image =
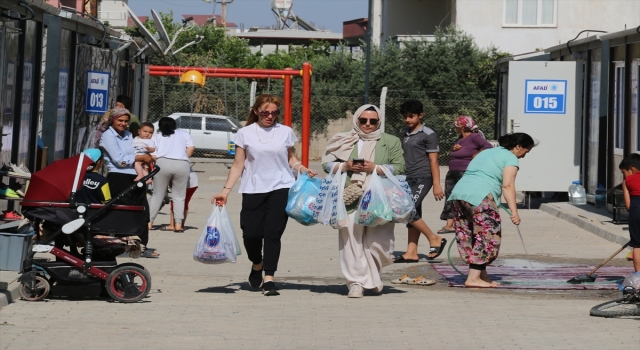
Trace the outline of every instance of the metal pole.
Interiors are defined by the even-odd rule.
[[[291,76],[285,76],[284,79],[284,124],[288,126],[292,126],[292,85]],[[293,70],[290,68],[285,68],[285,70]]]
[[[367,104],[369,103],[369,89],[370,63],[371,49],[372,37],[373,29],[372,31],[373,15],[373,0],[369,0],[368,3],[369,8],[368,9],[368,21],[367,25],[366,46],[366,53],[365,76],[364,99],[364,103]]]
[[[301,139],[302,149],[300,162],[306,167],[308,167],[309,155],[310,127],[311,101],[311,80],[312,68],[311,63],[305,62],[302,67],[303,73],[302,78],[303,82],[302,113],[301,133],[302,141]]]

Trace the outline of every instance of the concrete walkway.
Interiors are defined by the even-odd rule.
[[[192,199],[186,233],[152,231],[150,245],[161,253],[160,259],[138,259],[151,273],[153,281],[152,291],[143,303],[120,304],[98,297],[98,288],[54,288],[52,297],[44,302],[17,301],[0,310],[0,348],[97,349],[208,349],[390,348],[413,349],[436,348],[499,348],[624,349],[637,348],[640,343],[638,319],[603,319],[589,316],[590,307],[618,296],[619,292],[585,291],[560,292],[475,290],[449,288],[441,278],[437,285],[428,287],[386,285],[381,295],[348,300],[338,258],[337,231],[320,225],[305,227],[291,220],[284,235],[281,259],[276,278],[281,291],[280,297],[265,297],[246,283],[250,267],[244,251],[237,264],[203,265],[192,260],[193,249],[211,209],[210,196],[221,189],[231,160],[198,159],[194,165],[200,179],[200,186]],[[521,229],[530,258],[538,263],[583,265],[595,265],[621,246],[540,209],[521,210]],[[439,278],[429,263],[446,263],[446,253],[434,261],[390,266],[383,270],[386,282],[405,273],[413,277],[424,274],[431,278]],[[524,258],[524,252],[514,226],[506,221],[503,226],[503,244],[499,262]],[[438,218],[443,205],[430,195],[425,202],[425,221],[435,230],[444,224]],[[241,196],[234,192],[228,205],[238,235]],[[396,254],[402,254],[406,246],[406,227],[396,224]],[[166,206],[156,220],[156,225],[169,223]],[[630,266],[622,253],[612,264]],[[0,272],[0,281],[11,281],[12,273]],[[454,247],[451,259],[460,262]],[[451,242],[455,239],[449,234],[443,236]],[[429,249],[421,245],[421,255]]]

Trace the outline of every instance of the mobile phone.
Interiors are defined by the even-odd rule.
[[[356,164],[364,164],[364,159],[360,158],[355,158],[357,159],[353,159],[353,163]]]

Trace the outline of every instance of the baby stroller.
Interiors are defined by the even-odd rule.
[[[159,167],[104,204],[94,204],[76,203],[75,194],[80,187],[87,167],[94,162],[83,153],[70,158],[56,161],[40,171],[33,174],[22,204],[22,214],[32,222],[37,233],[30,253],[26,258],[20,278],[20,294],[25,300],[34,301],[43,300],[48,294],[54,282],[60,285],[83,285],[100,282],[110,297],[117,301],[127,303],[136,302],[146,297],[151,289],[151,276],[143,266],[133,263],[116,264],[116,256],[125,250],[111,249],[103,252],[95,246],[94,239],[96,235],[116,237],[139,235],[148,231],[145,208],[141,206],[119,205],[113,203],[137,187],[141,187],[159,171]],[[34,259],[35,253],[49,253],[55,256],[57,261],[49,261],[45,259]],[[79,253],[71,237],[83,241],[83,251]],[[48,231],[52,233],[44,238],[42,231]],[[70,245],[70,250],[65,250],[64,245]]]

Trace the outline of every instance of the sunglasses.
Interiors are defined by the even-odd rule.
[[[280,110],[275,110],[271,112],[264,110],[263,111],[259,111],[258,114],[263,117],[267,117],[271,115],[274,117],[278,117],[280,114]]]
[[[364,125],[368,122],[367,121],[371,124],[369,125],[377,125],[379,119],[372,119],[362,118],[358,118],[359,123],[363,125]]]

